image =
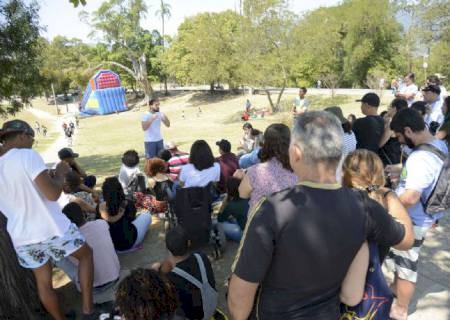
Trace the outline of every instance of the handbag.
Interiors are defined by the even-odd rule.
[[[371,241],[369,244],[369,264],[364,291],[363,299],[357,306],[352,307],[342,304],[340,306],[340,316],[339,320],[384,320],[389,319],[389,313],[393,299],[393,295],[384,277],[381,267],[378,250],[376,243]]]

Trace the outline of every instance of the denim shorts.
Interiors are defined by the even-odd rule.
[[[145,158],[148,159],[156,157],[159,153],[160,151],[164,149],[163,139],[159,141],[151,142],[146,142],[144,143],[145,151]]]

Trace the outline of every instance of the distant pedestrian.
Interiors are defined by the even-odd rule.
[[[35,121],[35,130],[36,134],[39,134],[40,132],[41,127],[38,121]]]
[[[48,130],[46,126],[42,125],[42,133],[45,138],[47,136],[47,132]]]

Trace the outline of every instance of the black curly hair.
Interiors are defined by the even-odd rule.
[[[258,156],[261,162],[265,162],[269,160],[274,157],[279,161],[286,170],[292,170],[289,160],[290,130],[286,125],[280,123],[276,123],[271,125],[265,130],[264,135],[264,143],[258,154]]]
[[[118,214],[121,207],[125,199],[125,195],[122,187],[117,177],[109,177],[105,179],[102,188],[102,192],[104,200],[106,203],[107,211],[110,216],[114,216]]]
[[[128,320],[147,320],[160,319],[164,317],[170,318],[175,312],[179,305],[176,291],[174,287],[165,276],[153,270],[144,269],[140,268],[132,271],[130,275],[121,282],[116,293],[116,303],[122,316]]]

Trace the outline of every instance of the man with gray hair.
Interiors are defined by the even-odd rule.
[[[401,250],[409,249],[413,243],[412,226],[409,217],[403,212],[395,219],[386,212],[383,207],[360,192],[342,187],[336,180],[336,168],[342,155],[343,131],[337,117],[327,112],[309,112],[299,116],[296,122],[289,151],[290,163],[300,182],[297,186],[273,194],[261,200],[249,214],[248,221],[233,268],[229,289],[228,304],[232,318],[236,320],[247,319],[337,319],[339,315],[339,292],[346,273],[356,254],[366,239],[384,246],[394,246]]]

